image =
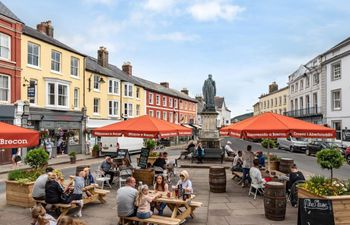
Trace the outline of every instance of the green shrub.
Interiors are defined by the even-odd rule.
[[[274,154],[270,154],[270,161],[280,161],[280,157],[278,157],[278,156]],[[267,157],[266,156],[266,158],[267,158]]]
[[[323,149],[316,154],[317,159],[317,163],[320,164],[321,168],[324,169],[329,169],[331,172],[331,180],[333,180],[333,169],[337,169],[341,167],[345,162],[346,161],[345,159],[340,152],[334,149]]]
[[[9,172],[8,175],[8,180],[17,181],[21,183],[34,182],[43,172],[43,170],[39,169],[33,169],[31,170],[14,170]]]
[[[41,148],[36,148],[38,149],[34,149],[28,152],[24,160],[24,162],[34,169],[42,168],[48,164],[49,155],[45,150]]]
[[[310,192],[319,196],[335,196],[349,194],[350,188],[349,190],[350,185],[348,180],[348,182],[341,181],[336,179],[332,180],[323,176],[313,176],[307,181],[303,184],[299,185],[302,187],[306,189]]]
[[[70,152],[68,155],[72,158],[76,157],[76,152]]]
[[[100,148],[98,144],[95,144],[93,147],[92,151],[97,152],[101,151],[100,150]]]
[[[276,139],[262,139],[261,145],[263,146],[261,147],[268,148],[273,148],[277,147],[277,144]]]
[[[156,142],[152,139],[147,139],[145,142],[145,147],[151,150],[153,150],[155,147],[156,146]]]

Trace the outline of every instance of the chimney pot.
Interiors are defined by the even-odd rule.
[[[99,50],[97,51],[98,55],[98,64],[104,67],[107,67],[108,65],[108,58],[109,52],[108,54],[107,48],[103,47],[104,46],[100,46]]]
[[[160,82],[160,85],[166,88],[169,88],[169,82]]]
[[[189,92],[187,88],[184,88],[180,91],[183,93],[187,95],[189,95]]]
[[[275,81],[273,82],[269,85],[269,93],[271,93],[278,90],[278,86]]]
[[[124,62],[124,65],[123,63],[122,68],[123,72],[127,73],[129,76],[132,76],[132,66],[130,62]]]
[[[53,38],[54,32],[54,28],[53,28],[51,20],[46,21],[42,22],[41,23],[37,25],[37,31],[38,31],[48,36]]]

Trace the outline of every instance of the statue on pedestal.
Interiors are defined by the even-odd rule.
[[[212,76],[210,73],[207,80],[205,80],[202,90],[205,103],[205,105],[203,109],[203,111],[216,111],[215,108],[215,103],[214,98],[216,94],[216,87],[215,82],[212,78]]]

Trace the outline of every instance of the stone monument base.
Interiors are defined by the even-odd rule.
[[[221,149],[219,132],[217,128],[217,119],[218,113],[215,111],[205,111],[201,113],[200,112],[202,123],[202,130],[200,130],[199,135],[199,140],[202,144],[203,148],[206,149],[212,148],[220,150]]]

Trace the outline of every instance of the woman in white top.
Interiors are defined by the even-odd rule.
[[[185,170],[184,170],[180,172],[180,179],[177,184],[177,186],[181,184],[183,189],[184,190],[186,194],[193,194],[193,192],[192,183],[190,179],[189,181],[189,173]]]

